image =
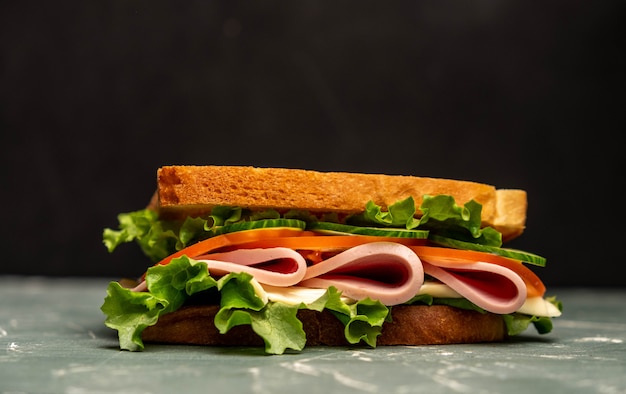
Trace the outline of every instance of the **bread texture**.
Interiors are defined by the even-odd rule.
[[[507,332],[503,318],[495,314],[466,310],[440,305],[427,306],[423,305],[401,305],[392,307],[392,322],[386,322],[377,341],[377,345],[385,346],[398,345],[431,345],[465,343],[498,342],[507,338]],[[184,307],[174,312],[162,315],[156,325],[147,327],[142,333],[143,342],[154,343],[221,346],[263,346],[263,340],[247,325],[234,327],[225,334],[220,334],[213,322],[215,315],[220,308],[216,305],[197,305]],[[345,340],[343,324],[329,311],[318,312],[310,310],[300,310],[297,317],[302,321],[307,340],[306,346],[346,346],[351,345]]]
[[[482,205],[482,226],[492,226],[503,234],[503,240],[507,241],[523,233],[525,226],[527,205],[526,192],[522,190],[502,190],[490,185],[468,181],[398,175],[349,173],[345,172],[325,172],[297,169],[275,168],[261,168],[245,166],[164,166],[157,171],[157,191],[150,206],[159,211],[161,217],[169,219],[181,219],[187,216],[198,216],[208,213],[216,205],[238,206],[252,210],[275,209],[282,211],[293,209],[307,210],[314,213],[327,213],[350,214],[361,212],[370,200],[384,208],[411,195],[415,199],[416,209],[420,206],[424,195],[446,194],[453,196],[460,206],[473,199]]]

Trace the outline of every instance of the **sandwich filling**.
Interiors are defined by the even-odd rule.
[[[301,324],[295,316],[298,309],[329,310],[346,325],[346,338],[350,344],[363,342],[373,347],[393,306],[406,304],[447,305],[502,315],[510,335],[520,334],[532,323],[539,333],[551,332],[551,318],[560,316],[560,304],[554,297],[546,297],[543,282],[524,264],[545,265],[545,259],[530,253],[502,248],[500,234],[492,228],[480,228],[480,205],[472,201],[459,208],[450,196],[424,196],[421,219],[415,219],[415,205],[411,197],[394,204],[384,211],[373,203],[368,204],[363,214],[341,219],[327,215],[316,215],[309,212],[250,212],[238,207],[215,207],[209,217],[189,218],[183,222],[162,222],[155,211],[145,210],[120,215],[120,230],[104,230],[104,241],[110,252],[123,242],[137,241],[145,253],[156,262],[133,288],[122,287],[118,282],[111,282],[102,310],[107,316],[106,325],[118,331],[121,349],[143,350],[141,332],[148,326],[156,324],[160,315],[177,310],[188,302],[216,303],[221,307],[214,324],[223,334],[236,325],[247,324],[264,339],[267,353],[283,353],[286,349],[301,350],[306,342]]]

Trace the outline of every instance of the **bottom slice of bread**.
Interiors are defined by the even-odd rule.
[[[392,322],[385,323],[381,334],[377,340],[377,345],[425,345],[486,342],[496,342],[504,340],[507,336],[505,324],[501,316],[488,313],[483,313],[446,306],[401,305],[392,307]],[[157,324],[146,328],[141,336],[145,342],[174,344],[206,345],[217,346],[264,346],[263,340],[247,325],[234,327],[227,334],[220,334],[212,322],[219,308],[216,304],[206,306],[186,306],[174,312],[161,316]],[[344,325],[329,311],[318,312],[309,310],[300,310],[297,317],[302,321],[307,340],[306,346],[342,346],[349,345],[344,336]]]

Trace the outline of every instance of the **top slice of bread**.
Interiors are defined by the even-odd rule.
[[[308,210],[312,212],[349,214],[362,212],[370,200],[384,208],[411,195],[415,199],[416,209],[420,206],[424,195],[444,194],[453,196],[458,204],[462,205],[473,199],[482,205],[482,226],[491,226],[501,232],[505,241],[521,235],[525,227],[527,204],[526,192],[522,190],[505,189],[499,190],[490,185],[466,181],[412,176],[337,172],[322,172],[298,169],[274,168],[261,168],[246,166],[164,166],[157,171],[157,192],[151,205],[158,209],[161,217],[174,219],[205,214],[217,205],[236,206],[256,210],[272,208],[282,211],[293,209]]]

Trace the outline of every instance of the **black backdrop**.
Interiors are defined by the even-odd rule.
[[[102,228],[116,225],[116,213],[142,208],[153,192],[156,168],[165,164],[237,164],[418,175],[473,180],[507,188],[524,188],[530,193],[527,232],[511,245],[547,256],[549,266],[538,271],[548,285],[626,285],[622,272],[624,235],[623,175],[624,81],[624,1],[576,2],[477,1],[379,2],[263,1],[259,2],[119,0],[67,2],[38,1],[4,2],[0,7],[1,58],[0,81],[2,252],[0,274],[122,276],[140,275],[148,262],[131,245],[110,256],[101,243]]]

